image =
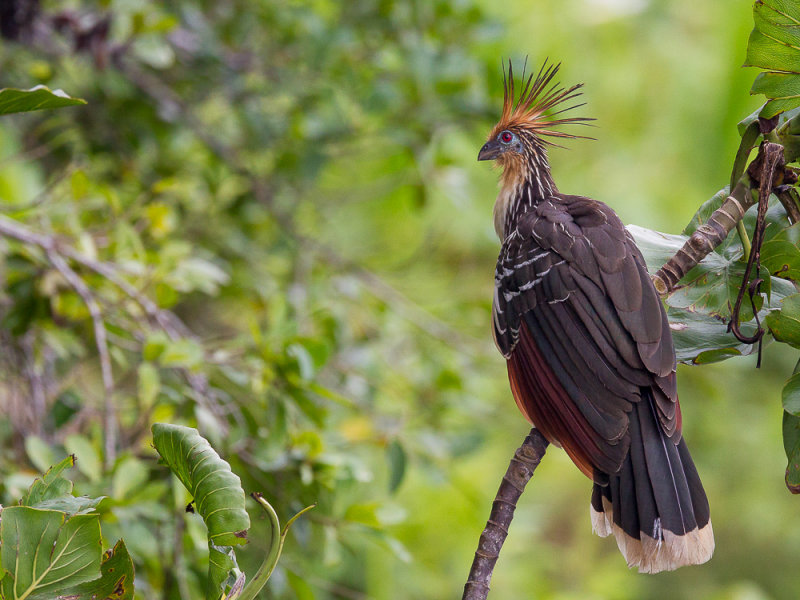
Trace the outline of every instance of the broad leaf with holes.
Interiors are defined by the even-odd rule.
[[[0,521],[0,557],[4,574],[2,581],[2,592],[4,600],[45,599],[51,600],[66,588],[96,578],[101,564],[101,538],[98,514],[70,516],[60,511],[38,509],[22,506],[16,506],[3,509]]]
[[[693,268],[666,299],[667,311],[673,334],[677,357],[680,362],[697,364],[720,361],[728,358],[752,353],[757,347],[741,343],[727,330],[732,307],[741,284],[744,268],[743,262],[734,258],[737,254],[736,242],[728,241],[722,247],[722,253],[712,252],[697,266]],[[643,253],[649,270],[652,274],[683,245],[687,238],[683,235],[669,235],[636,226],[628,226],[629,230]],[[758,301],[759,314],[763,321],[769,308],[777,308],[783,298],[796,292],[794,283],[775,277],[767,279],[762,289],[770,291],[768,304],[763,307],[763,296]],[[749,301],[745,299],[741,309],[742,331],[749,336],[756,330]]]
[[[104,553],[100,568],[101,574],[100,578],[79,585],[66,591],[55,599],[58,600],[133,600],[134,565],[123,540],[119,540],[113,548]]]
[[[157,423],[152,428],[154,445],[164,461],[193,496],[197,513],[201,515],[208,529],[210,560],[206,593],[206,599],[215,600],[221,597],[228,585],[232,585],[231,576],[235,579],[236,563],[232,546],[246,544],[250,520],[245,508],[245,496],[239,477],[232,473],[230,467],[194,429],[176,425]]]

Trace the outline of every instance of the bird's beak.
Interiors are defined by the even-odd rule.
[[[504,152],[497,140],[489,140],[481,149],[478,155],[477,161],[491,160],[497,158]]]

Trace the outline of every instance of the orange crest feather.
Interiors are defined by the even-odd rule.
[[[553,118],[558,115],[584,105],[585,103],[564,107],[548,115],[548,111],[581,95],[582,83],[566,88],[553,81],[559,70],[560,64],[548,65],[546,59],[536,76],[532,73],[525,81],[525,67],[522,76],[523,88],[516,98],[512,63],[509,59],[507,72],[504,68],[504,98],[502,116],[490,135],[490,139],[497,136],[504,129],[515,128],[527,130],[538,136],[547,136],[565,138],[594,139],[586,136],[571,134],[553,130],[552,127],[569,124],[584,124],[595,119],[583,117],[569,117]],[[552,145],[557,145],[547,140],[542,140]]]

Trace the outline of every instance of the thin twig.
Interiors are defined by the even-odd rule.
[[[494,501],[489,520],[481,535],[469,575],[465,585],[462,600],[485,600],[488,594],[491,576],[515,512],[517,502],[545,453],[548,442],[538,430],[533,428],[515,453],[503,478]]]
[[[104,463],[106,470],[110,470],[113,466],[116,456],[117,428],[117,419],[112,397],[114,385],[111,360],[108,348],[105,325],[100,307],[90,288],[57,251],[54,246],[50,245],[45,248],[48,259],[53,266],[66,280],[82,299],[90,314],[94,328],[95,339],[102,374],[104,406]]]

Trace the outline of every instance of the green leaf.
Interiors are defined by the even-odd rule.
[[[42,509],[55,510],[65,513],[69,515],[86,514],[93,512],[97,507],[107,496],[102,496],[94,498],[84,496],[78,497],[70,495],[47,500],[35,504],[31,507]]]
[[[63,471],[75,465],[75,459],[74,455],[70,455],[58,463],[47,470],[42,477],[34,480],[28,491],[21,499],[19,504],[23,506],[32,506],[45,501],[61,497],[70,494],[73,488],[73,483],[60,475]]]
[[[206,585],[206,600],[210,600],[219,598],[224,595],[224,590],[232,587],[238,575],[238,565],[235,553],[232,546],[218,546],[210,542],[209,545],[209,564],[208,579]]]
[[[392,492],[396,491],[402,482],[405,474],[407,458],[402,445],[397,440],[393,440],[387,447],[386,451],[386,455],[389,466],[389,473],[390,477],[389,484],[389,491]]]
[[[760,255],[761,259],[761,264],[769,270],[770,274],[786,279],[800,281],[800,242],[800,224],[796,224],[781,230],[763,244]]]
[[[778,114],[794,108],[800,106],[800,76],[794,73],[785,73],[767,72],[758,74],[751,89],[751,94],[763,94],[772,100],[762,108],[760,116],[769,119]]]
[[[55,600],[134,600],[134,565],[123,540],[119,540],[113,548],[104,553],[100,570],[101,574],[100,578],[79,585],[66,591]]]
[[[783,407],[786,412],[796,416],[800,416],[800,373],[795,373],[786,383],[782,391],[782,399]]]
[[[288,582],[297,600],[315,600],[315,597],[312,586],[299,576],[291,571],[286,570],[286,573]]]
[[[80,472],[93,481],[98,481],[102,474],[102,468],[99,454],[90,440],[84,436],[79,434],[71,434],[65,440],[64,445],[67,450],[76,457],[75,464]]]
[[[246,535],[250,522],[245,506],[245,495],[239,477],[232,473],[229,464],[218,455],[196,429],[172,424],[156,423],[152,427],[154,445],[162,458],[194,498],[196,512],[202,516],[208,528],[211,541],[220,545],[241,545],[247,542]]]
[[[147,362],[142,362],[138,368],[138,387],[139,399],[144,409],[152,407],[156,400],[161,386],[160,378],[158,369],[151,363]]]
[[[100,568],[101,558],[101,541],[98,515],[78,515],[70,517],[59,511],[34,509],[30,507],[17,506],[3,509],[0,524],[0,557],[5,574],[2,580],[2,590],[4,598],[18,600],[51,599],[66,588],[95,578]]]
[[[245,509],[245,497],[239,477],[232,473],[229,464],[218,455],[196,429],[171,424],[155,423],[152,428],[154,446],[170,469],[190,492],[195,502],[195,510],[203,519],[208,529],[210,558],[206,597],[215,600],[221,597],[230,574],[236,565],[231,546],[245,544],[250,522],[248,514]]]
[[[763,94],[771,100],[765,104],[760,113],[761,117],[769,119],[780,113],[800,106],[800,6],[796,3],[783,0],[760,0],[754,3],[754,28],[749,38],[745,66],[759,67],[771,72],[758,74],[751,90],[751,94]]]
[[[350,505],[344,515],[344,519],[349,522],[358,523],[373,528],[377,529],[381,528],[381,523],[376,513],[380,507],[379,503],[375,502],[369,503],[362,503]]]
[[[31,435],[26,437],[24,442],[26,453],[33,464],[39,471],[47,471],[55,462],[55,454],[51,447],[38,436]]]
[[[162,365],[166,367],[176,367],[195,368],[202,364],[204,358],[202,347],[195,341],[188,339],[181,339],[168,342],[159,356],[159,360]]]
[[[132,492],[141,490],[148,480],[148,468],[142,461],[134,457],[129,456],[119,461],[115,468],[112,480],[113,497],[118,501],[122,501]]]
[[[784,411],[783,418],[783,436],[785,452],[788,460],[785,477],[785,483],[790,492],[794,494],[800,494],[800,417]]]
[[[28,112],[46,109],[52,109],[85,104],[86,100],[70,97],[60,89],[52,90],[42,85],[26,90],[10,88],[0,89],[0,115],[23,112]]]
[[[796,348],[800,348],[800,294],[794,294],[783,299],[779,310],[774,310],[769,313],[766,318],[766,323],[775,339],[782,342],[787,343]]]

